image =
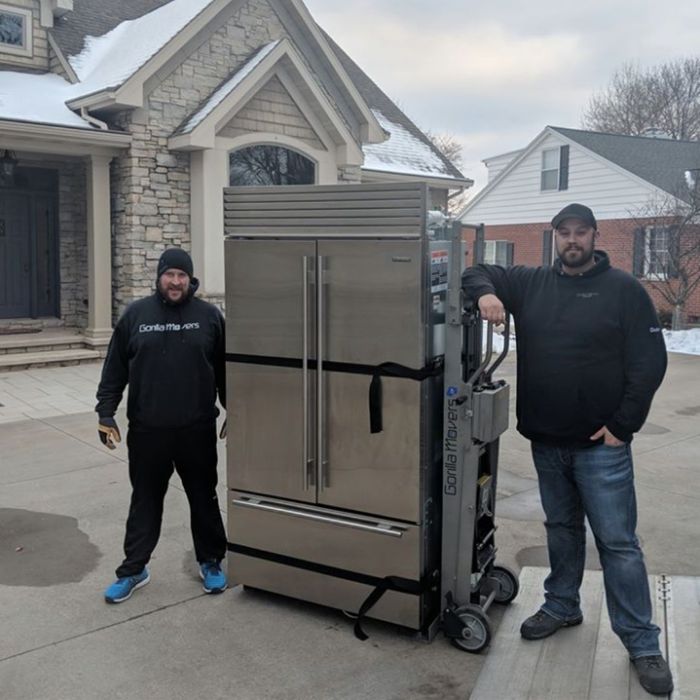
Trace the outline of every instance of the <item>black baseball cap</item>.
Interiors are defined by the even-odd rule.
[[[572,218],[578,219],[583,221],[590,226],[597,230],[597,223],[594,215],[591,209],[584,205],[576,203],[571,203],[565,207],[552,219],[551,224],[554,229],[558,228],[564,220]]]

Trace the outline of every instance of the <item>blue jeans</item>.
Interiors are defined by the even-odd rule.
[[[583,578],[585,559],[585,515],[594,535],[602,566],[609,617],[614,631],[624,644],[632,659],[659,653],[659,628],[651,622],[651,598],[643,556],[636,534],[637,512],[631,449],[628,443],[615,448],[602,445],[586,448],[571,448],[533,442],[532,451],[537,472],[541,499],[546,516],[547,541],[551,572],[545,581],[545,602],[541,609],[558,619],[571,620],[581,616],[579,589]]]

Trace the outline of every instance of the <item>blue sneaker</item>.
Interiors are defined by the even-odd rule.
[[[150,574],[145,566],[142,572],[132,576],[120,578],[109,586],[106,590],[104,595],[106,602],[114,604],[122,602],[130,598],[134,591],[148,584],[150,580]]]
[[[205,562],[200,564],[200,577],[203,581],[203,588],[206,593],[222,593],[227,587],[227,579],[221,567],[219,562]]]

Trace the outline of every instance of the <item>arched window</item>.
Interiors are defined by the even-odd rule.
[[[313,161],[297,152],[281,146],[269,145],[255,145],[231,152],[229,158],[229,181],[231,186],[305,185],[315,184],[315,165]]]

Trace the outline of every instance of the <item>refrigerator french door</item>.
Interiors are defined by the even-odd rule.
[[[439,419],[440,391],[434,376],[421,380],[390,376],[381,377],[382,432],[370,433],[369,390],[373,368],[388,362],[417,370],[427,365],[433,342],[429,327],[431,297],[426,292],[431,269],[426,239],[227,239],[226,244],[227,330],[229,539],[240,548],[231,558],[231,578],[236,582],[354,611],[372,589],[358,581],[331,578],[312,569],[314,563],[377,578],[398,576],[418,582],[431,562],[425,545],[426,529],[436,517],[430,510],[433,450],[431,421]],[[415,628],[420,627],[425,605],[419,597],[393,591],[387,594],[370,615]],[[286,558],[311,564],[306,568],[290,566]]]
[[[228,352],[245,361],[229,363],[233,426],[231,486],[236,489],[416,522],[419,518],[420,382],[390,377],[382,378],[383,432],[370,434],[368,393],[371,375],[349,371],[358,366],[373,367],[388,361],[419,369],[426,363],[421,297],[421,241],[347,241],[272,241],[227,240],[231,263],[228,268]]]

